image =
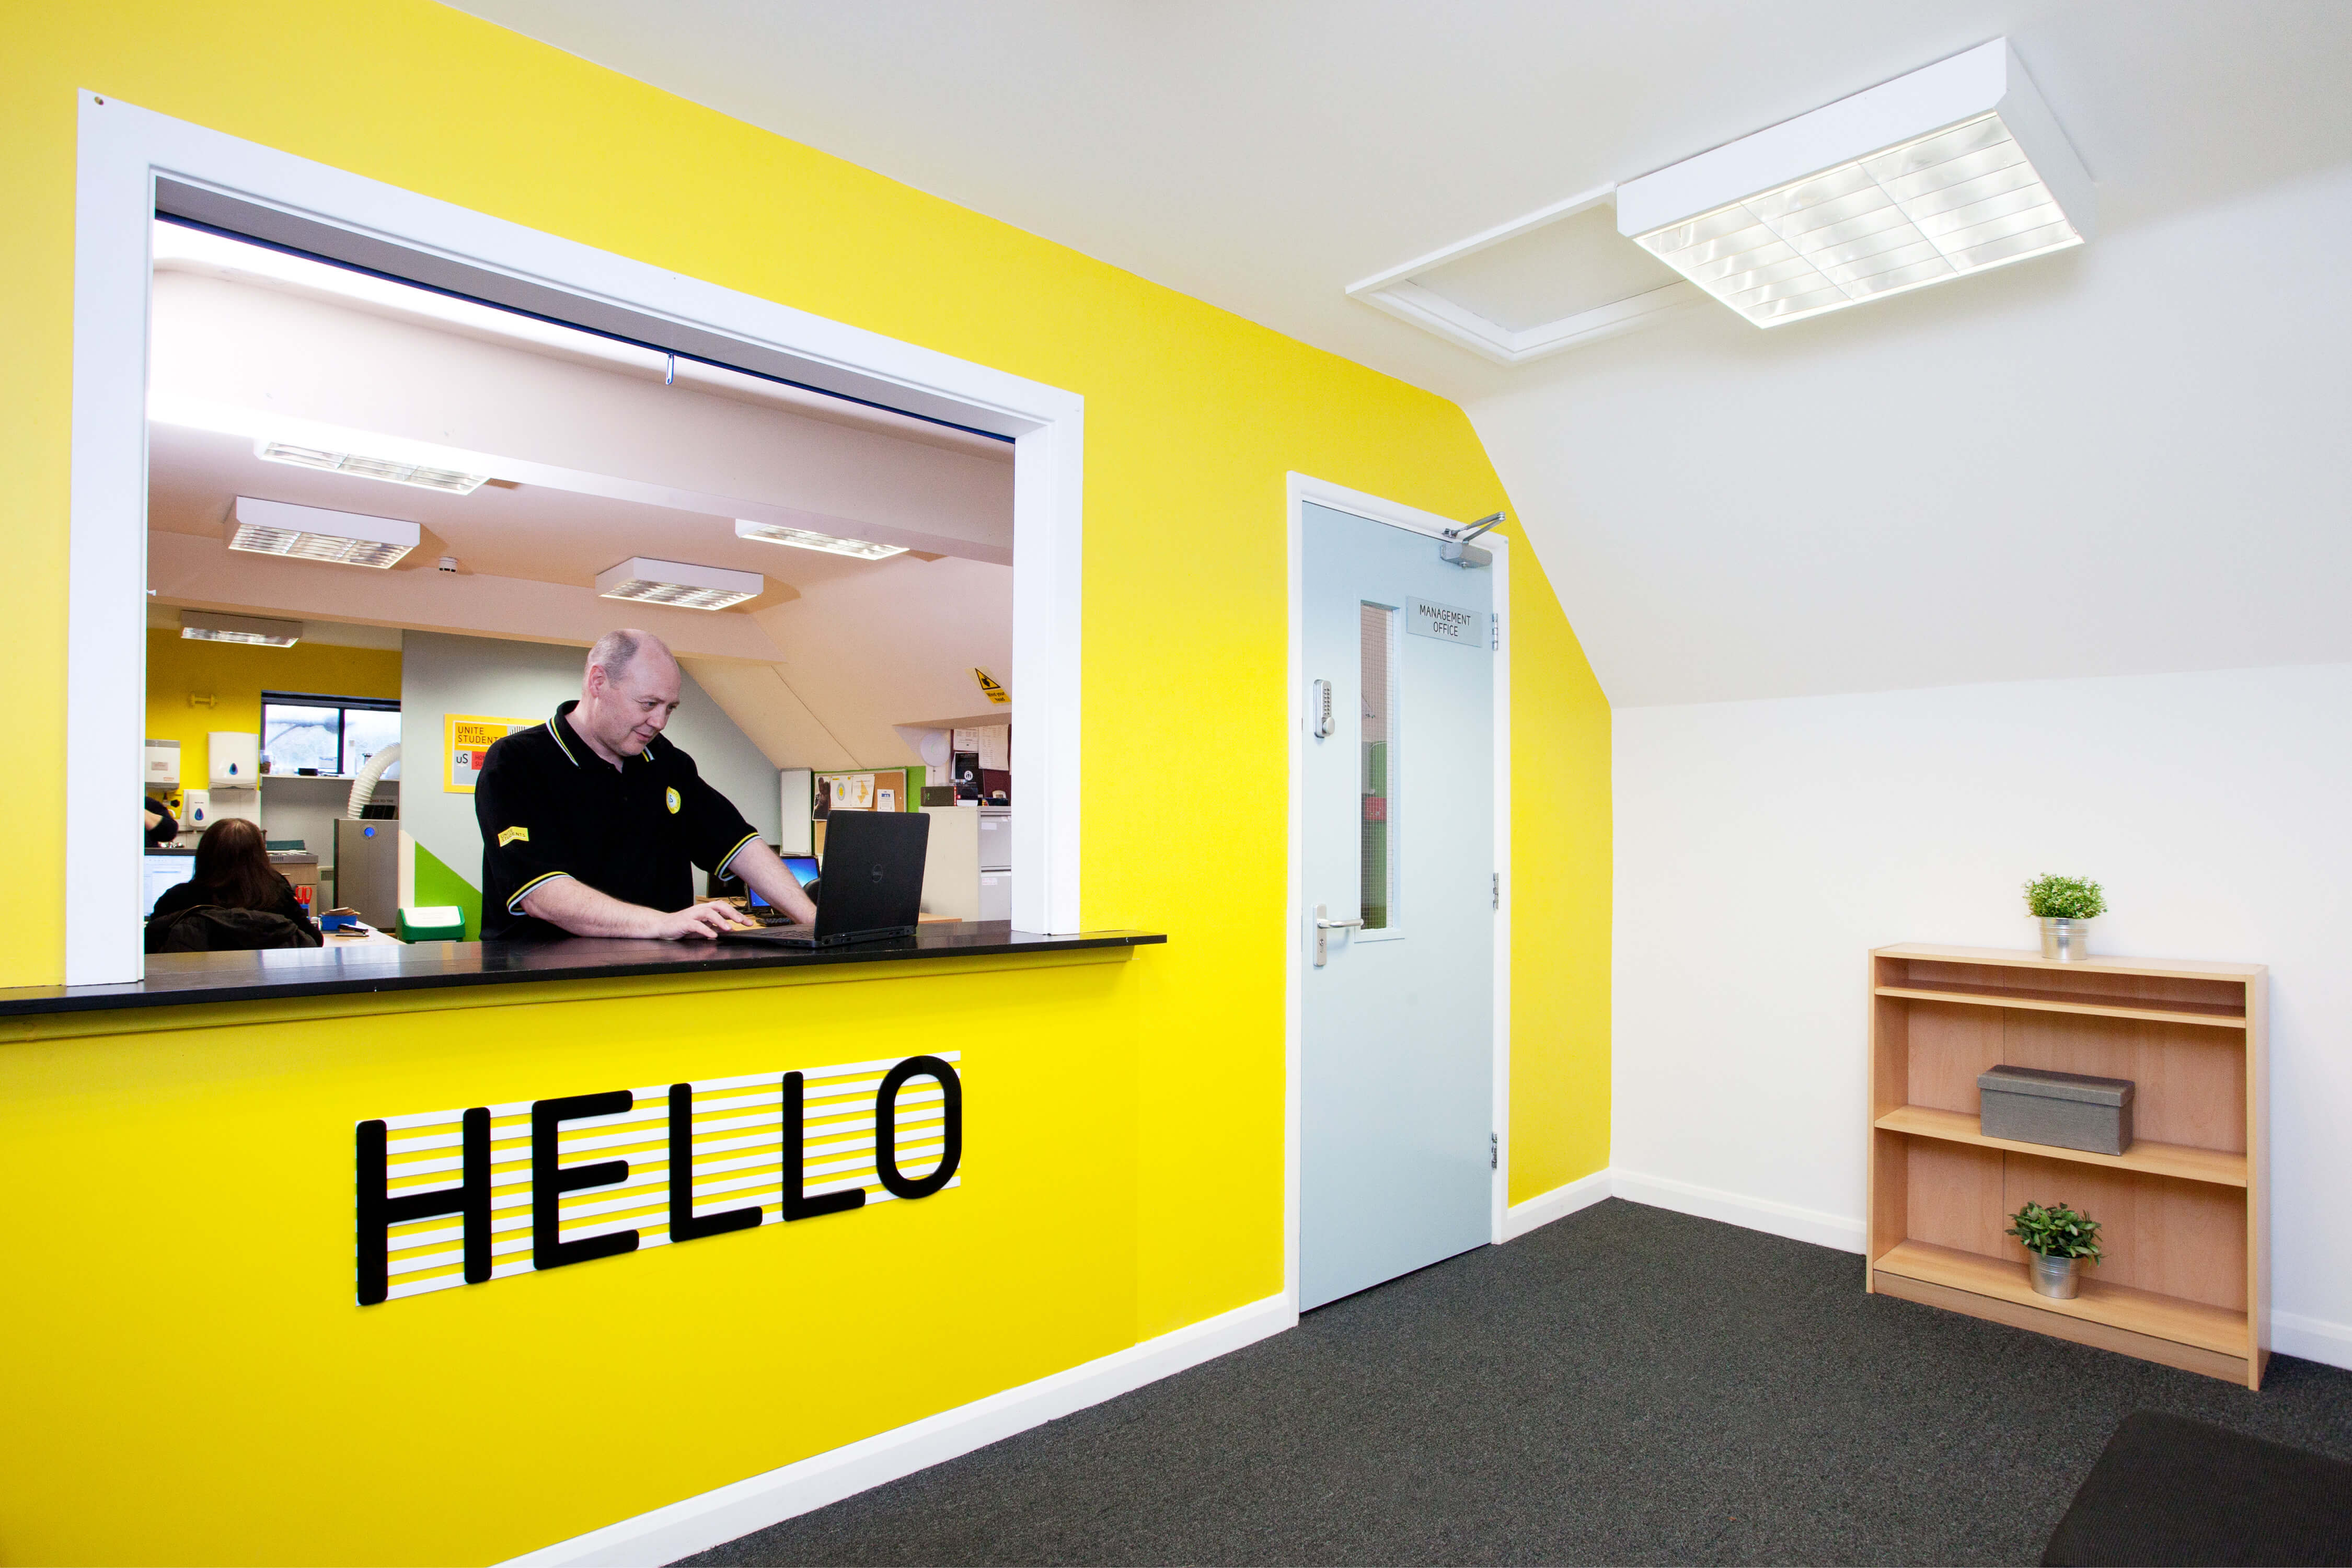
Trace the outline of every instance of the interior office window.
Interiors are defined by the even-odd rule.
[[[1398,664],[1393,650],[1395,609],[1364,603],[1360,605],[1360,910],[1365,930],[1388,929],[1396,886],[1394,800],[1395,756],[1393,748]]]
[[[398,742],[401,726],[397,700],[267,691],[263,693],[261,750],[266,765],[275,773],[297,773],[309,769],[323,776],[357,774],[375,752]]]

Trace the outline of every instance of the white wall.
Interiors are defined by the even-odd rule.
[[[577,699],[586,648],[410,632],[404,636],[402,714],[403,831],[478,888],[481,873],[481,841],[471,795],[446,791],[445,717],[453,712],[514,718],[551,715],[562,702]],[[695,759],[699,774],[728,797],[766,840],[776,839],[781,813],[780,773],[688,674],[682,681],[681,702],[665,734]]]
[[[1864,1207],[1867,949],[1902,940],[2023,948],[2036,942],[2019,889],[2044,870],[2092,876],[2105,884],[2113,911],[2095,926],[2095,952],[2259,962],[2271,966],[2274,1349],[2352,1366],[2352,664],[1981,685],[1911,691],[1617,710],[1615,719],[1616,886],[1613,1163],[1622,1178],[1665,1183],[1666,1202],[1860,1250]]]
[[[2307,281],[2335,276],[2352,244],[2352,167],[2101,234],[2082,248],[1765,331],[1716,305],[1531,368],[1524,388],[1468,408],[1612,704],[1714,701],[2017,679],[2303,664],[2352,659],[2352,540],[2344,496],[2352,443],[2352,292]]]

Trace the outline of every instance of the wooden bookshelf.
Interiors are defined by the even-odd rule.
[[[2261,965],[2105,958],[2060,964],[2023,952],[1903,944],[1873,951],[1867,1289],[2260,1387],[2268,1356],[2264,1121],[2266,970]],[[2137,1141],[2115,1156],[1985,1137],[1979,1130],[1977,1074],[2003,1064],[2133,1079]],[[2009,1215],[2028,1200],[2072,1204],[2102,1222],[2103,1263],[2085,1268],[2078,1299],[2058,1302],[2032,1291],[2023,1247],[2004,1233]]]

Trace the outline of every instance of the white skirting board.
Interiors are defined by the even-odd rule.
[[[1507,1243],[1538,1227],[1612,1196],[1611,1171],[1605,1169],[1510,1206],[1506,1212],[1502,1239]]]
[[[1857,1254],[1865,1250],[1863,1220],[1614,1167],[1609,1172],[1613,1196]]]
[[[2338,1323],[2274,1310],[2271,1314],[2273,1352],[2352,1370],[2352,1324]]]
[[[1286,1296],[1267,1298],[1070,1369],[809,1458],[638,1515],[511,1559],[507,1568],[582,1568],[667,1563],[950,1459],[1203,1363],[1296,1325],[1298,1317]]]

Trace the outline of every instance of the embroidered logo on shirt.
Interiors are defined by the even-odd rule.
[[[527,827],[520,826],[513,826],[503,829],[498,837],[497,842],[499,847],[503,847],[513,842],[519,841],[529,842],[530,833]]]
[[[674,787],[666,789],[666,802],[668,812],[674,815],[680,811],[682,803],[678,791]]]

